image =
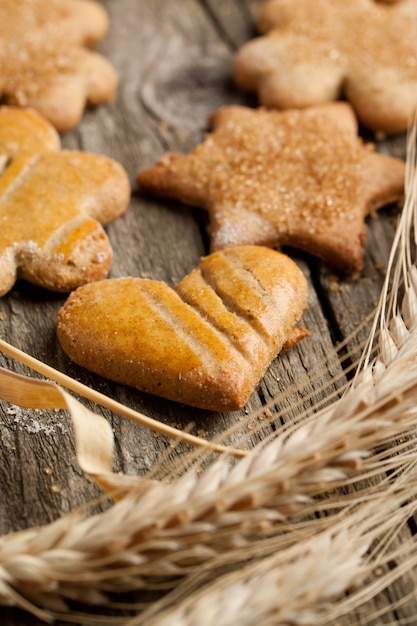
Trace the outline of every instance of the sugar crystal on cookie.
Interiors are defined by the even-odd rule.
[[[417,106],[417,51],[414,26],[417,7],[417,0],[404,0],[390,5],[367,0],[279,0],[268,0],[261,5],[258,27],[264,35],[247,42],[236,55],[233,70],[234,78],[241,88],[258,92],[260,104],[273,108],[307,107],[338,99],[342,94],[350,101],[362,123],[373,130],[394,133],[405,131],[410,118]]]
[[[223,107],[213,117],[213,132],[188,155],[165,155],[156,166],[140,173],[137,180],[140,188],[145,191],[178,199],[186,203],[206,208],[210,216],[211,246],[213,250],[240,245],[252,244],[273,246],[288,245],[300,248],[325,260],[333,266],[352,271],[360,270],[365,232],[364,220],[368,213],[403,196],[404,162],[376,153],[357,137],[357,126],[351,107],[344,103],[335,103],[302,110],[272,111],[235,106]]]
[[[16,105],[33,107],[46,117],[61,132],[67,131],[78,122],[87,103],[96,104],[107,102],[113,98],[117,83],[116,72],[110,63],[100,55],[86,48],[99,42],[108,30],[108,18],[102,6],[93,0],[3,0],[0,4],[0,95],[5,102]]]

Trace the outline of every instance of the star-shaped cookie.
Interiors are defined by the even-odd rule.
[[[69,291],[88,282],[104,278],[110,269],[112,249],[102,226],[119,216],[125,209],[130,197],[129,180],[123,168],[113,160],[101,155],[60,149],[59,137],[55,130],[42,116],[30,110],[5,106],[0,109],[0,296],[9,291],[19,277],[55,291]]]
[[[357,137],[357,123],[352,108],[346,103],[339,102],[301,110],[278,111],[232,106],[225,107],[216,112],[212,119],[214,130],[203,142],[187,155],[168,154],[162,157],[157,165],[141,172],[137,179],[139,188],[146,192],[178,199],[182,202],[207,209],[210,215],[211,247],[213,251],[232,246],[251,244],[272,246],[288,245],[302,249],[323,259],[333,266],[350,271],[361,270],[365,228],[364,220],[367,214],[402,197],[405,165],[402,161],[377,153]]]
[[[352,104],[360,121],[372,130],[391,134],[404,131],[417,106],[417,50],[415,30],[417,10],[417,0],[383,3],[372,0],[267,0],[261,6],[258,27],[265,34],[246,43],[236,55],[233,68],[234,79],[242,89],[257,91],[261,105],[274,108],[306,107],[337,99],[342,95]]]
[[[116,71],[104,57],[86,48],[96,44],[104,37],[108,28],[108,17],[102,6],[94,0],[0,0],[0,97],[8,104],[31,107],[37,110],[53,124],[59,132],[65,132],[77,124],[87,104],[99,104],[111,100],[114,96],[117,83]]]

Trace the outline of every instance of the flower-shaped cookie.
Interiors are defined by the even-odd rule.
[[[371,146],[365,146],[357,136],[357,122],[351,107],[345,103],[331,103],[302,110],[276,111],[233,106],[221,108],[213,117],[214,131],[188,155],[169,154],[161,158],[157,165],[139,173],[137,180],[139,187],[144,191],[178,199],[186,203],[207,209],[210,215],[211,241],[212,250],[239,245],[255,244],[273,246],[285,244],[300,248],[325,260],[333,266],[352,271],[361,269],[366,215],[377,208],[402,198],[405,166],[403,161],[375,153]]]
[[[306,107],[333,100],[343,95],[350,101],[360,121],[372,130],[393,133],[404,131],[417,106],[417,49],[415,31],[417,0],[404,0],[392,3],[378,3],[372,0],[267,0],[262,6],[259,18],[259,30],[267,35],[258,37],[245,44],[235,57],[233,71],[236,82],[244,89],[257,91],[261,105],[274,108]]]
[[[100,55],[85,48],[94,45],[107,33],[108,18],[102,6],[93,0],[0,0],[0,97],[9,104],[33,107],[51,122],[59,132],[65,132],[77,124],[87,103],[95,105],[112,100],[117,84],[116,72],[110,63]]]
[[[130,197],[129,181],[123,168],[116,162],[104,156],[75,151],[61,151],[58,134],[47,121],[34,111],[4,106],[0,110],[0,296],[12,288],[18,277],[56,291],[69,291],[87,282],[104,278],[110,269],[112,249],[102,226],[119,216],[125,209]]]

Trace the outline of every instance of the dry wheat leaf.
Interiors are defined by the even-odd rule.
[[[106,441],[105,430],[109,427],[107,421],[82,405],[59,386],[51,382],[17,374],[0,367],[0,398],[10,403],[29,408],[64,408],[69,410],[73,418],[75,435],[78,442],[78,451],[87,449],[92,432],[96,427],[104,436],[102,441]],[[238,457],[246,456],[245,450],[233,448],[209,441],[174,427],[166,425],[126,406],[84,385],[12,346],[0,339],[0,350],[43,375],[80,395],[146,427],[193,446],[207,448],[212,452],[225,453]],[[129,480],[118,475],[108,475],[108,469],[102,473],[98,472],[95,478],[107,491],[115,487],[124,489]],[[103,454],[104,458],[111,457],[109,450],[109,442],[104,444],[104,450],[91,450],[93,457]],[[95,460],[91,459],[87,460],[82,453],[80,464],[81,468],[95,466]]]
[[[20,375],[0,367],[0,397],[7,402],[28,408],[51,408],[68,409],[71,414],[77,450],[77,457],[80,468],[93,478],[111,472],[113,449],[113,435],[109,423],[102,417],[89,410],[69,394],[55,384],[45,381]]]

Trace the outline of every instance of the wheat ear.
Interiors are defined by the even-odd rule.
[[[224,575],[201,589],[193,590],[191,584],[185,586],[180,600],[177,593],[159,602],[128,623],[128,626],[159,626],[202,626],[214,624],[222,626],[263,624],[261,625],[320,625],[358,607],[370,597],[414,566],[417,559],[417,548],[412,541],[398,547],[392,534],[393,527],[399,530],[407,517],[415,512],[416,504],[408,501],[417,494],[417,482],[409,468],[390,488],[352,510],[349,516],[340,517],[332,527],[304,539],[290,547],[274,553],[274,540],[264,540],[263,554],[232,573]],[[391,569],[385,577],[374,577],[373,572],[384,567],[395,559],[400,564],[395,572]],[[344,595],[350,590],[348,600]]]
[[[107,592],[149,587],[159,577],[173,585],[205,567],[208,572],[225,553],[237,564],[255,547],[264,551],[263,558],[246,580],[255,598],[260,582],[259,573],[270,574],[265,552],[271,545],[282,547],[273,563],[281,563],[282,585],[298,557],[311,556],[311,567],[318,564],[318,555],[308,542],[325,536],[332,547],[329,557],[336,552],[330,538],[346,537],[358,549],[353,567],[360,576],[363,572],[363,552],[368,542],[355,544],[355,512],[370,502],[369,515],[375,510],[375,497],[379,495],[386,526],[373,517],[374,534],[363,531],[362,539],[378,538],[380,529],[392,530],[412,512],[405,499],[416,495],[412,481],[401,496],[400,518],[389,513],[398,509],[399,499],[390,509],[391,486],[400,479],[405,467],[414,466],[415,458],[407,440],[397,448],[401,453],[388,461],[388,451],[371,457],[376,447],[391,445],[401,437],[414,437],[417,376],[415,323],[413,271],[402,255],[400,263],[407,269],[403,277],[406,288],[405,311],[394,302],[390,310],[401,316],[404,323],[395,325],[395,336],[389,323],[384,323],[382,335],[384,357],[362,367],[361,376],[340,401],[310,417],[303,423],[283,427],[271,441],[257,447],[243,459],[233,464],[223,457],[199,474],[201,465],[192,466],[170,484],[138,478],[137,490],[100,515],[86,518],[79,514],[68,516],[42,529],[30,530],[0,539],[0,597],[2,602],[17,605],[32,611],[44,619],[52,619],[52,611],[65,610],[65,598],[99,604],[107,602]],[[381,478],[356,498],[339,492],[325,506],[311,498],[370,475]],[[309,614],[320,613],[321,601],[327,602],[349,587],[351,578],[347,576],[331,595],[324,595],[319,581],[311,580]],[[305,621],[305,609],[296,602],[283,607],[294,623]],[[319,523],[300,516],[324,509],[329,516]],[[280,528],[286,530],[280,543],[264,536]],[[348,514],[340,535],[334,530],[341,512]],[[233,589],[241,583],[240,571],[237,566],[230,580]],[[206,587],[201,593],[204,608],[212,597]],[[394,472],[394,478],[382,478],[387,467]],[[294,589],[294,577],[288,576],[288,593]],[[189,608],[178,605],[179,614],[187,616]],[[304,531],[298,543],[293,529]],[[407,215],[415,205],[414,201],[408,204]],[[395,349],[387,349],[391,338]],[[293,559],[284,561],[290,552]]]
[[[106,592],[150,587],[156,575],[175,583],[197,566],[210,561],[226,551],[232,553],[250,544],[250,535],[256,532],[265,534],[288,520],[288,515],[314,510],[314,506],[308,507],[311,497],[340,485],[355,471],[362,479],[365,471],[381,475],[388,467],[366,457],[375,445],[385,443],[400,432],[406,434],[413,425],[417,386],[413,380],[401,390],[401,396],[377,392],[370,404],[367,390],[363,398],[358,393],[354,404],[346,399],[338,405],[340,413],[327,411],[316,419],[278,437],[250,452],[246,458],[234,464],[222,456],[201,474],[190,470],[171,484],[143,479],[137,479],[137,489],[104,513],[84,519],[80,514],[74,514],[42,528],[0,538],[0,576],[2,602],[11,602],[10,590],[21,594],[21,605],[37,598],[49,609],[62,609],[65,598],[76,598],[82,602],[106,603]],[[352,496],[331,500],[331,507],[336,510],[352,506]],[[399,455],[389,462],[391,471],[405,461]],[[327,524],[333,523],[329,515]]]

